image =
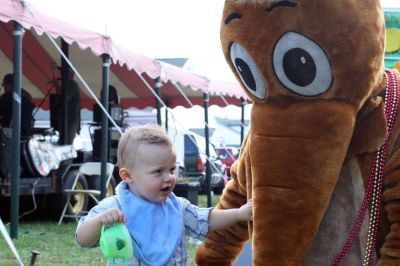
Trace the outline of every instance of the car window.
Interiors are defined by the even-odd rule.
[[[228,158],[229,155],[226,149],[220,149],[218,150],[219,156],[221,159],[225,159]]]
[[[197,146],[194,142],[190,136],[186,135],[184,137],[184,144],[185,154],[198,154],[199,152]]]
[[[205,139],[203,138],[199,138],[193,135],[187,135],[187,133],[184,137],[185,153],[186,154],[192,154],[190,155],[197,154],[204,154],[204,156],[206,152],[205,147]],[[210,153],[210,157],[212,157],[216,158],[217,154],[214,147],[210,144],[209,147]]]

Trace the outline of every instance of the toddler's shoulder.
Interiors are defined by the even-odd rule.
[[[105,198],[98,203],[94,208],[99,209],[108,210],[106,209],[116,208],[120,208],[120,205],[116,196],[115,195],[110,197]]]

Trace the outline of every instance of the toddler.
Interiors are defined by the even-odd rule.
[[[158,125],[145,125],[128,129],[121,137],[118,147],[118,156],[119,174],[122,180],[116,188],[116,195],[103,200],[90,210],[87,216],[82,217],[78,225],[76,237],[78,243],[84,247],[92,247],[98,244],[102,225],[109,225],[119,222],[125,223],[131,235],[135,256],[128,261],[128,265],[186,265],[185,234],[197,239],[203,239],[211,231],[226,228],[241,221],[252,221],[252,200],[238,209],[231,209],[219,210],[211,208],[200,208],[190,203],[187,199],[175,196],[173,190],[176,183],[175,171],[176,165],[176,154],[174,146],[168,135]]]

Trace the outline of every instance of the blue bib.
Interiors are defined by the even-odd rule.
[[[116,196],[121,206],[121,208],[127,220],[126,224],[131,235],[134,252],[137,257],[143,262],[152,266],[161,266],[166,264],[173,255],[182,238],[183,217],[178,200],[172,192],[168,197],[167,200],[161,203],[156,203],[145,200],[138,197],[131,192],[126,182],[122,181],[116,188]]]

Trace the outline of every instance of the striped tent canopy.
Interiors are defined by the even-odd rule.
[[[143,108],[156,106],[156,100],[153,89],[157,78],[161,79],[161,98],[169,107],[199,105],[203,103],[203,93],[210,93],[210,103],[222,106],[229,104],[240,105],[240,97],[246,97],[239,84],[212,80],[197,74],[166,63],[155,60],[134,52],[117,44],[109,37],[74,26],[44,14],[24,1],[12,0],[0,0],[0,76],[13,71],[13,34],[15,22],[19,23],[25,29],[22,46],[23,51],[22,64],[22,87],[32,95],[36,105],[42,103],[41,108],[49,109],[49,102],[43,100],[47,94],[52,92],[52,88],[49,82],[53,77],[60,74],[56,66],[60,66],[61,59],[60,50],[54,45],[61,46],[61,37],[69,46],[69,53],[68,57],[78,74],[74,77],[81,87],[81,104],[82,108],[92,109],[94,102],[93,97],[86,88],[88,86],[98,98],[102,85],[102,55],[107,54],[111,57],[110,78],[110,84],[116,87],[121,100],[121,105],[125,108],[132,107]]]

